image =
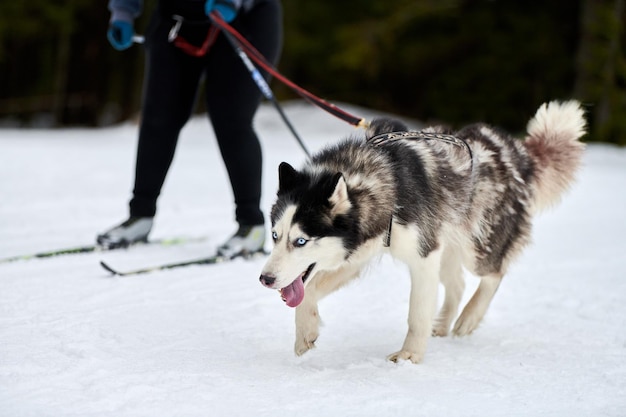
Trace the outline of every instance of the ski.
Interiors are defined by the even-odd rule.
[[[21,261],[36,259],[48,258],[67,255],[93,253],[96,252],[103,252],[122,249],[127,249],[132,247],[148,245],[159,245],[166,246],[205,241],[206,237],[176,237],[172,238],[168,238],[156,239],[145,242],[139,242],[126,246],[111,248],[107,248],[97,244],[80,246],[57,249],[29,254],[21,255],[0,259],[0,264]]]
[[[144,274],[197,265],[207,265],[228,262],[237,259],[252,259],[257,257],[266,255],[266,252],[255,252],[257,253],[244,255],[242,254],[231,257],[220,255],[215,255],[207,257],[178,262],[167,263],[131,270],[121,271],[112,267],[104,261],[100,261],[100,265],[108,272],[115,276],[128,276]]]
[[[177,268],[195,265],[215,264],[229,260],[229,258],[218,255],[214,256],[187,261],[163,264],[133,270],[121,271],[115,269],[103,261],[99,261],[102,267],[113,275],[118,276],[127,276],[143,274]]]

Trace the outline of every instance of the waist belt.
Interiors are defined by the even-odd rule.
[[[186,23],[184,18],[179,15],[173,15],[172,17],[174,23],[168,34],[168,41],[189,55],[196,57],[201,57],[206,55],[210,48],[214,43],[219,33],[219,28],[212,25],[208,27],[206,36],[202,44],[199,47],[190,43],[180,35],[180,30],[184,23]]]

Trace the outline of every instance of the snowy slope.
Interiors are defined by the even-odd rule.
[[[589,145],[579,183],[556,209],[537,218],[533,244],[507,275],[481,327],[470,338],[432,338],[423,365],[387,363],[384,356],[400,348],[405,333],[409,282],[404,266],[385,258],[371,267],[361,280],[322,301],[319,308],[324,322],[317,348],[299,359],[293,355],[293,311],[283,304],[277,293],[263,288],[257,280],[264,259],[190,268],[128,278],[111,278],[97,265],[101,258],[123,269],[204,256],[235,229],[230,191],[211,130],[202,117],[187,125],[162,196],[153,237],[207,235],[205,242],[173,247],[145,247],[114,253],[78,255],[52,259],[0,264],[0,417],[185,416],[626,416],[626,186],[626,150],[603,145]],[[108,129],[0,130],[0,257],[92,242],[95,234],[124,219],[132,181],[136,126],[126,125]],[[268,213],[276,190],[278,163],[284,160],[298,166],[305,156],[271,107],[263,106],[256,120],[265,150],[264,207]],[[317,109],[301,103],[288,104],[286,112],[311,150],[357,131]],[[373,113],[352,107],[347,108],[369,119]],[[468,298],[477,281],[469,276]]]

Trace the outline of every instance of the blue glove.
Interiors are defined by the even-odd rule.
[[[216,11],[220,14],[223,20],[229,23],[236,17],[238,11],[236,5],[232,1],[226,0],[207,0],[205,4],[205,12],[208,16],[211,12]]]
[[[107,37],[109,41],[114,48],[119,51],[124,50],[128,48],[132,45],[134,32],[133,24],[125,21],[121,21],[113,21],[110,25],[107,33]]]

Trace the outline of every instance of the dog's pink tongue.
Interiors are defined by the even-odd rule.
[[[304,286],[301,275],[293,283],[286,287],[281,290],[281,295],[288,307],[297,307],[302,301],[304,297]]]

